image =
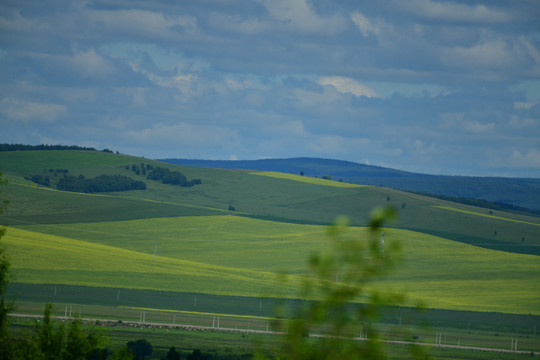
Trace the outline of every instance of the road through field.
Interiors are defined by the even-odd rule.
[[[80,321],[98,324],[101,326],[119,326],[130,327],[172,329],[178,329],[192,331],[214,331],[276,335],[282,335],[283,332],[268,330],[247,329],[226,327],[214,326],[206,326],[186,324],[177,324],[141,321],[122,321],[121,324],[118,320],[108,319],[81,318]],[[511,353],[535,356],[540,355],[540,352],[524,350],[515,350],[499,348],[494,348],[471,346],[463,346],[459,345],[426,343],[398,340],[387,340],[381,339],[382,342],[390,344],[409,345],[418,345],[432,347],[479,351],[506,353]],[[42,315],[20,314],[13,313],[8,315],[11,317],[21,318],[40,319],[44,317]],[[58,316],[54,319],[63,320],[71,320],[75,318],[67,316]],[[326,335],[320,334],[310,334],[309,337],[326,337]],[[369,340],[367,338],[359,337],[354,340],[361,341]]]

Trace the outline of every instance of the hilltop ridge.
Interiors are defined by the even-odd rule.
[[[358,184],[381,186],[401,190],[464,198],[479,199],[495,203],[502,203],[535,210],[540,210],[540,179],[526,178],[482,177],[422,174],[340,160],[303,157],[298,158],[249,160],[207,160],[185,159],[159,159],[161,161],[179,165],[231,169],[244,169],[264,171],[274,171],[316,177],[324,177],[351,183]]]

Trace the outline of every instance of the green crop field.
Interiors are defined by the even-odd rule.
[[[12,267],[16,271],[18,281],[36,283],[78,284],[82,285],[120,287],[159,290],[167,290],[224,294],[236,292],[247,295],[260,295],[260,291],[266,287],[272,288],[277,285],[276,277],[269,272],[236,268],[152,255],[122,248],[90,243],[58,236],[25,231],[9,227],[5,242],[8,250],[12,257]]]
[[[530,334],[537,324],[540,313],[540,293],[537,288],[540,271],[540,218],[458,204],[410,193],[374,186],[364,186],[287,174],[179,166],[147,159],[107,153],[83,151],[19,151],[0,153],[0,170],[9,181],[0,195],[10,202],[0,221],[8,229],[1,241],[6,247],[15,277],[13,292],[30,310],[45,302],[73,303],[85,307],[99,306],[92,312],[106,311],[109,316],[122,306],[120,313],[137,314],[144,309],[158,313],[208,317],[212,314],[273,317],[267,304],[278,294],[296,302],[300,282],[308,275],[308,259],[312,253],[329,250],[328,225],[341,215],[348,217],[351,225],[343,237],[366,242],[370,235],[366,228],[371,210],[381,206],[393,206],[398,212],[397,220],[385,224],[384,232],[389,252],[391,242],[400,244],[400,261],[390,275],[367,284],[368,288],[391,290],[406,294],[408,305],[421,301],[431,310],[430,322],[462,327],[471,319],[492,329],[500,326],[506,332],[518,327],[520,332]],[[90,194],[67,192],[36,184],[24,178],[36,174],[53,174],[47,169],[68,169],[73,176],[123,175],[146,183],[146,190]],[[133,164],[163,167],[182,172],[189,179],[201,179],[201,185],[182,188],[147,179],[131,170]],[[507,315],[516,317],[509,323],[502,319]],[[388,318],[396,319],[394,309]],[[283,272],[289,275],[283,282]]]
[[[179,217],[123,221],[46,225],[30,225],[7,229],[6,243],[14,258],[13,265],[21,282],[76,284],[161,290],[254,296],[262,295],[274,287],[284,287],[277,280],[280,272],[303,275],[307,269],[306,259],[312,252],[325,250],[328,246],[325,226],[281,223],[227,215],[217,216]],[[401,243],[403,260],[394,274],[383,282],[384,287],[404,291],[412,300],[423,300],[428,307],[461,310],[476,310],[527,314],[540,312],[540,301],[535,285],[540,273],[537,256],[490,250],[429,235],[398,229],[385,229],[386,240]],[[349,228],[349,236],[364,242],[368,235],[363,228]],[[286,289],[287,296],[294,296],[294,289]]]

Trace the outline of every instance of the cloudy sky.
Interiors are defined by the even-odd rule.
[[[74,144],[152,158],[241,159],[279,158],[305,156],[340,159],[425,173],[497,176],[540,177],[540,2],[536,0],[435,1],[423,0],[360,1],[356,0],[263,0],[105,1],[1,0],[0,5],[0,143],[51,144]]]

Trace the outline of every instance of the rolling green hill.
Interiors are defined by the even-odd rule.
[[[291,158],[289,159],[234,160],[210,160],[166,159],[162,160],[170,163],[184,165],[236,169],[247,169],[298,174],[302,173],[307,176],[318,177],[329,177],[333,179],[358,184],[368,184],[403,190],[455,197],[469,199],[481,199],[491,203],[485,205],[497,208],[504,207],[508,208],[521,207],[532,209],[535,214],[539,214],[540,208],[540,179],[530,178],[485,177],[463,176],[433,175],[415,173],[346,161],[315,158]]]
[[[287,174],[182,166],[117,154],[89,151],[0,151],[0,170],[9,181],[1,195],[11,203],[0,219],[9,228],[4,239],[20,284],[54,284],[255,297],[278,292],[294,298],[298,282],[306,273],[308,255],[327,246],[326,226],[342,214],[350,218],[352,236],[365,239],[364,228],[372,208],[391,205],[399,210],[399,218],[385,229],[386,239],[403,244],[403,263],[390,278],[373,285],[405,291],[411,299],[422,300],[430,307],[445,309],[501,312],[539,315],[540,301],[535,285],[540,274],[540,218],[474,207],[376,186],[363,186]],[[88,194],[62,191],[24,179],[34,174],[54,174],[48,169],[66,169],[74,176],[123,175],[146,183],[146,190]],[[201,179],[201,184],[189,187],[173,186],[149,179],[132,171],[133,164],[164,167],[182,173],[189,179]],[[291,274],[287,285],[279,281],[277,274],[284,271]]]

